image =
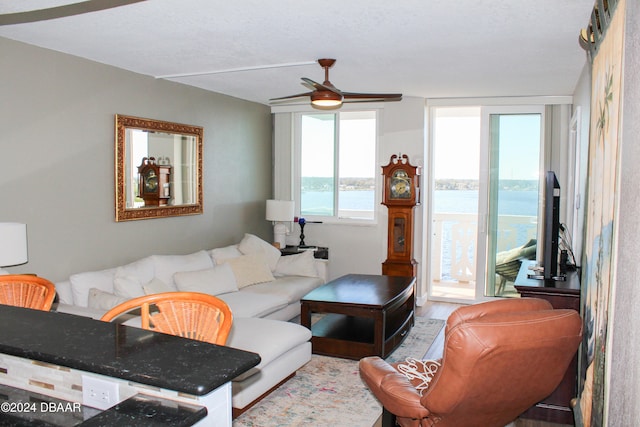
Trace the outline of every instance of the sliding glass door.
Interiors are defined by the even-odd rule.
[[[481,143],[480,135],[481,111],[480,107],[443,107],[432,110],[432,170],[431,209],[429,264],[430,279],[429,297],[457,300],[474,300],[476,295],[477,237],[479,220],[481,216],[479,210],[480,155]]]
[[[540,175],[542,146],[543,107],[512,108],[464,107],[433,107],[431,111],[431,184],[430,200],[429,257],[429,299],[474,302],[490,297],[515,295],[513,284],[523,256],[535,259]]]
[[[485,109],[484,120],[488,122],[489,134],[488,150],[489,156],[487,195],[487,240],[486,283],[483,290],[484,296],[517,296],[513,285],[523,259],[535,260],[537,249],[537,231],[540,190],[539,182],[541,174],[542,111],[534,112],[524,107],[521,112],[513,111],[507,113]]]

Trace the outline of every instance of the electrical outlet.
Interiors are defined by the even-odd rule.
[[[119,403],[119,387],[118,383],[84,375],[82,376],[83,398],[83,404],[94,408],[103,409],[107,409]]]

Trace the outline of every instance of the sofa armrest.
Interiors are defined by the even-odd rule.
[[[325,284],[328,280],[328,260],[324,259],[320,259],[314,258],[314,266],[318,275],[323,281]]]

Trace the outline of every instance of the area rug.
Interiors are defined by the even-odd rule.
[[[339,426],[362,427],[372,427],[382,413],[382,407],[359,377],[358,361],[317,355],[312,355],[312,360],[296,372],[295,376],[234,421],[232,427],[278,427],[311,426],[330,427]],[[416,324],[399,348],[388,357],[387,361],[397,361],[409,357],[421,358],[425,354],[444,324],[444,320],[416,318]]]
[[[403,342],[392,354],[385,359],[389,363],[403,361],[408,357],[420,359],[426,354],[429,348],[438,335],[444,325],[445,321],[438,319],[429,319],[417,317],[415,325]]]

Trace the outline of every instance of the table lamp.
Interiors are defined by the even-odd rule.
[[[290,222],[294,220],[294,212],[295,206],[293,201],[277,200],[267,200],[266,205],[266,220],[274,222],[274,243],[278,245],[277,247],[282,248],[286,247],[285,239],[286,235],[289,231],[285,224],[282,222]]]
[[[3,267],[13,266],[26,263],[28,260],[26,224],[5,222],[7,223],[0,223],[0,274],[9,274],[9,272],[1,268]]]

